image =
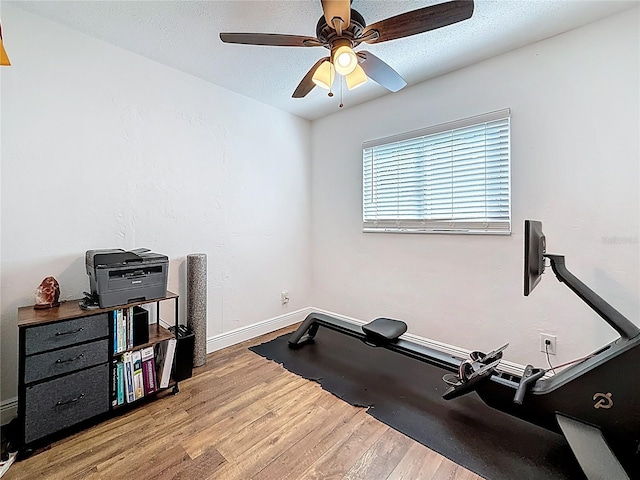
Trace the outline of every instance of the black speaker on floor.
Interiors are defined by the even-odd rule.
[[[149,315],[148,311],[141,307],[137,306],[133,308],[133,345],[136,346],[144,344],[149,342]]]
[[[179,325],[177,334],[176,357],[174,376],[175,381],[181,381],[192,377],[192,372],[194,360],[194,349],[195,335],[186,325]],[[168,329],[175,334],[175,327],[172,326]]]

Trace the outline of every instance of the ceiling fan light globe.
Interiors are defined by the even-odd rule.
[[[337,60],[341,68],[348,68],[351,63],[351,58],[348,52],[342,52],[339,56]]]
[[[320,87],[328,90],[330,89],[335,78],[335,70],[333,65],[329,61],[325,61],[317,68],[313,75],[312,80],[316,85]]]
[[[345,77],[346,83],[349,90],[352,90],[366,83],[368,79],[363,69],[358,64],[356,66],[352,73],[351,73]]]
[[[334,54],[334,62],[335,68],[338,73],[342,75],[348,75],[353,72],[358,65],[357,57],[355,53],[349,46],[344,45],[337,48]]]

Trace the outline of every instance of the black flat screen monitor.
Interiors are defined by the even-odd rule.
[[[524,295],[527,297],[539,282],[544,271],[545,267],[545,262],[546,244],[545,237],[542,231],[542,222],[533,220],[525,220],[524,229]]]

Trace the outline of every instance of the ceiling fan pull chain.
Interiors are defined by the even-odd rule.
[[[339,108],[343,108],[343,76],[340,76],[340,101]]]
[[[335,77],[335,70],[333,69],[331,69],[330,74],[330,85],[328,95],[328,97],[333,97],[334,95],[332,91],[332,87],[334,83]]]

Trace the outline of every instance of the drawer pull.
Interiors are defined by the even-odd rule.
[[[82,353],[77,356],[72,358],[64,359],[66,360],[58,359],[54,362],[57,364],[59,364],[66,363],[78,360],[84,357],[84,354]]]
[[[77,333],[85,329],[83,328],[85,327],[81,327],[77,329],[72,331],[62,332],[57,332],[56,331],[55,336],[60,336],[72,334]]]
[[[83,393],[77,397],[71,399],[67,401],[62,402],[60,401],[56,402],[55,406],[61,406],[69,404],[74,403],[83,398],[86,395]]]

